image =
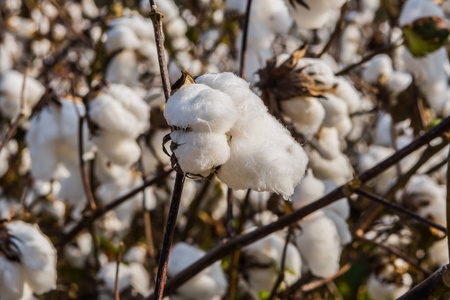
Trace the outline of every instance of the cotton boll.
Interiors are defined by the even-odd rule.
[[[229,131],[236,121],[237,112],[232,99],[226,94],[220,91],[210,88],[206,85],[202,84],[192,84],[182,88],[170,97],[167,103],[164,111],[164,115],[169,124],[185,129],[189,128],[195,131],[204,132],[225,133]]]
[[[259,76],[257,73],[258,70],[264,67],[265,61],[273,56],[274,54],[271,48],[249,48],[247,50],[245,66],[246,76],[250,82],[254,83],[259,81]],[[265,42],[270,44],[270,39],[269,42]]]
[[[353,170],[347,156],[342,153],[332,160],[328,160],[323,158],[317,151],[314,150],[309,153],[310,162],[310,166],[314,173],[317,178],[325,180],[327,179],[332,181],[336,184],[344,184],[353,177]]]
[[[89,257],[93,252],[93,241],[92,237],[90,233],[81,233],[76,239],[76,245],[70,244],[66,245],[63,249],[64,249],[64,257],[72,267],[79,269],[85,268],[87,261]]]
[[[359,26],[356,24],[349,23],[345,28],[342,33],[340,46],[339,57],[340,62],[345,65],[349,65],[354,63],[360,60],[361,55],[359,54],[362,41],[362,35]]]
[[[325,194],[325,186],[322,181],[315,178],[311,170],[308,170],[307,175],[301,180],[300,184],[295,187],[294,193],[291,198],[294,209],[298,209],[313,202],[318,199]]]
[[[379,54],[372,58],[369,62],[365,67],[362,74],[363,80],[371,84],[375,84],[380,82],[386,82],[391,75],[393,71],[391,58],[386,54]]]
[[[93,141],[97,146],[99,151],[104,155],[112,162],[119,165],[124,167],[128,167],[132,165],[138,161],[140,156],[141,152],[139,145],[133,140],[124,138],[120,136],[113,134],[104,134],[100,136],[94,136]]]
[[[327,89],[332,88],[338,84],[337,80],[332,69],[324,60],[315,58],[303,58],[297,61],[296,70],[303,68],[303,72],[313,77],[316,83],[316,86],[320,88]]]
[[[9,151],[4,150],[0,152],[0,178],[8,171],[9,165]]]
[[[320,277],[328,277],[334,275],[338,270],[341,251],[341,239],[335,224],[330,218],[326,216],[324,212],[319,210],[310,215],[299,222],[301,229],[301,231],[296,234],[296,243],[302,256],[304,264],[306,264],[311,271],[313,275]]]
[[[132,246],[124,255],[124,260],[127,262],[134,262],[144,264],[144,263],[146,259],[147,251],[145,247],[143,246]]]
[[[125,85],[131,86],[135,86],[138,82],[139,77],[138,66],[136,55],[133,50],[124,50],[114,55],[110,61],[106,69],[105,76],[105,81],[112,83],[119,83]]]
[[[349,218],[350,214],[350,207],[347,198],[341,198],[341,199],[334,202],[328,205],[323,209],[325,210],[334,212],[345,220]],[[325,187],[325,194],[327,194],[334,190],[334,189],[338,187],[335,183],[329,180],[324,180],[323,183]]]
[[[434,16],[444,17],[442,9],[432,0],[407,0],[404,5],[398,21],[400,26],[402,27],[409,23],[413,22],[420,18]]]
[[[265,0],[264,1],[260,1],[252,5],[258,6],[258,10],[256,15],[252,15],[252,18],[258,18],[259,20],[263,20],[265,25],[273,32],[277,34],[287,34],[293,22],[292,18],[290,16],[288,8],[283,0]],[[246,2],[245,0],[241,2]]]
[[[249,267],[246,271],[248,277],[249,285],[258,293],[262,291],[266,291],[270,292],[278,277],[284,250],[286,242],[285,238],[281,237],[276,234],[272,234],[251,244],[243,248],[242,251],[250,262],[251,262]],[[297,249],[292,244],[288,244],[286,249],[284,279],[287,286],[291,285],[301,277],[301,269],[302,263],[300,255]]]
[[[33,291],[38,294],[44,293],[56,288],[56,251],[51,242],[41,231],[37,225],[31,225],[21,221],[15,221],[17,222],[12,222],[7,225],[10,234],[14,236],[14,241],[19,249],[21,254],[21,263],[23,266],[26,279]]]
[[[333,127],[322,127],[317,134],[317,138],[311,142],[319,152],[323,158],[328,159],[334,159],[339,155],[340,151],[340,145],[339,134],[337,129]]]
[[[396,299],[405,293],[409,290],[411,286],[413,281],[411,277],[408,273],[403,274],[401,279],[403,283],[398,284],[386,282],[381,278],[377,277],[374,273],[370,276],[367,284],[367,289],[369,294],[372,299],[377,299],[392,300]]]
[[[284,114],[288,116],[294,121],[294,125],[297,130],[305,136],[308,140],[312,138],[313,135],[317,133],[325,117],[325,110],[324,108],[317,99],[310,97],[297,97],[281,102],[281,107]]]
[[[449,263],[448,246],[448,242],[447,238],[443,238],[443,239],[436,242],[429,248],[428,249],[428,256],[431,263],[435,265],[441,266],[445,265]]]
[[[358,169],[361,173],[373,167],[394,153],[394,149],[375,145],[371,145],[368,150],[364,153],[360,154],[358,161]],[[391,167],[370,181],[369,183],[375,187],[376,192],[383,195],[388,191],[391,186],[395,183],[395,179],[397,174],[395,167]]]
[[[346,1],[338,0],[329,1],[325,0],[306,0],[305,3],[309,8],[309,9],[301,5],[294,2],[294,5],[289,1],[287,2],[292,16],[299,27],[307,29],[317,29],[325,25],[329,21],[332,11],[338,9]]]
[[[211,299],[217,296],[221,296],[225,293],[228,283],[218,261],[177,288],[177,294],[189,299]],[[205,253],[201,250],[189,245],[185,243],[177,243],[172,249],[168,264],[167,272],[169,277],[173,276],[177,274],[194,262],[203,257]]]
[[[399,93],[405,90],[409,87],[412,82],[412,78],[411,74],[405,72],[395,71],[393,71],[387,83],[387,87],[390,92],[395,93]]]
[[[22,91],[22,87],[24,79],[24,75],[14,70],[9,70],[0,75],[0,110],[2,115],[10,119],[14,118],[19,114],[20,106],[20,99]],[[41,98],[45,91],[45,87],[35,79],[28,76],[26,79],[24,92],[25,110],[25,116],[27,116],[31,113],[31,109]]]
[[[373,140],[373,143],[380,146],[388,147],[392,147],[392,136],[391,131],[392,123],[392,119],[391,115],[383,111],[381,111],[378,116],[378,119],[375,128]]]
[[[340,139],[344,146],[340,146],[345,148],[345,141],[344,139],[349,135],[353,128],[353,124],[350,118],[351,117],[345,116],[335,127],[338,133],[338,135]]]
[[[105,45],[105,51],[109,54],[119,50],[125,49],[129,49],[133,50],[138,48],[142,45],[134,31],[130,28],[125,26],[114,26],[113,28],[108,30],[106,34],[107,38]]]
[[[260,192],[252,191],[251,189],[249,197],[249,202],[252,208],[256,211],[263,211],[265,208],[266,210],[267,202],[272,194],[268,192]]]
[[[340,242],[342,246],[349,244],[352,240],[352,236],[349,230],[349,227],[345,219],[331,209],[325,209],[323,210],[325,214],[325,215],[333,221],[337,229],[340,238]]]
[[[360,105],[360,97],[357,91],[353,85],[346,79],[341,77],[337,77],[337,83],[336,96],[338,97],[345,102],[347,106],[347,110],[350,114],[355,112],[359,109]]]
[[[346,103],[342,100],[334,95],[329,93],[324,94],[325,99],[318,99],[323,106],[325,110],[325,117],[322,125],[329,127],[333,127],[337,125],[344,119],[348,116],[348,112]]]
[[[18,263],[9,261],[8,259],[3,256],[0,256],[0,278],[2,279],[0,282],[0,297],[6,300],[23,299],[22,297],[24,293],[24,285],[28,285],[23,281],[25,280],[22,268]]]
[[[420,88],[421,92],[425,95],[425,98],[431,109],[437,113],[440,113],[444,109],[448,102],[448,98],[447,91],[448,87],[447,78],[445,80],[433,81],[435,82],[429,81],[425,81],[420,84]]]

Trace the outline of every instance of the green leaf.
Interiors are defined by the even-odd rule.
[[[267,291],[263,290],[259,292],[259,299],[262,300],[268,300],[270,296],[270,295]]]

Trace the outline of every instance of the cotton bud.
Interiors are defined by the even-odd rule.
[[[186,282],[177,288],[176,293],[186,299],[212,299],[215,297],[224,295],[228,284],[219,262],[217,262]],[[172,249],[168,264],[167,271],[169,277],[174,276],[194,262],[204,256],[204,251],[184,243],[177,243]]]
[[[13,119],[19,114],[20,106],[20,100],[22,92],[22,87],[24,79],[24,75],[14,70],[10,70],[1,74],[0,79],[0,109],[1,115],[9,119]],[[36,80],[28,76],[25,83],[25,87],[23,95],[24,105],[24,113],[26,117],[30,114],[33,107],[41,98],[45,91],[44,86]]]
[[[286,239],[276,234],[272,234],[251,244],[242,249],[242,251],[248,264],[245,271],[250,286],[258,295],[262,290],[270,293],[276,282],[279,275],[283,257],[283,253],[286,243]],[[291,285],[298,280],[301,276],[302,261],[298,250],[290,242],[286,248],[284,276],[284,281],[287,286]],[[286,287],[283,283],[282,287]]]

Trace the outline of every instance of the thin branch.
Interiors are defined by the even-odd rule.
[[[124,244],[125,243],[121,242],[118,250],[117,257],[116,269],[115,278],[115,300],[120,300],[119,287],[119,269],[120,263],[122,259],[122,254],[124,246]]]
[[[389,53],[390,52],[401,45],[401,43],[397,44],[393,44],[387,47],[374,52],[363,57],[360,61],[353,64],[336,73],[335,72],[335,76],[340,76],[344,75],[348,73],[355,68],[361,65],[370,60],[375,56],[379,54],[385,53]]]
[[[435,138],[447,132],[450,128],[450,117],[448,117],[440,123],[422,136],[384,160],[377,165],[361,174],[358,178],[338,187],[318,200],[302,208],[280,218],[276,221],[246,234],[240,235],[212,249],[204,256],[176,275],[166,283],[165,293],[168,294],[172,292],[178,287],[197,274],[218,260],[266,236],[300,220],[313,212],[326,206],[343,197],[349,196],[358,185],[363,184],[372,179],[405,157],[418,149]],[[146,298],[153,299],[153,294]]]
[[[0,152],[1,152],[3,148],[7,145],[16,132],[20,124],[23,120],[25,116],[25,105],[24,94],[29,67],[28,65],[23,76],[23,80],[21,90],[20,99],[19,114],[16,118],[11,127],[5,136],[0,145]]]
[[[331,281],[332,281],[349,271],[352,266],[354,262],[350,262],[348,263],[347,263],[343,266],[333,275],[329,277],[316,280],[304,285],[301,287],[301,291],[304,293],[310,292],[326,284]]]
[[[150,211],[149,211],[144,208],[143,216],[144,218],[145,233],[147,246],[147,252],[149,256],[149,259],[151,280],[154,280],[156,277],[155,270],[154,272],[156,265],[156,256],[152,233],[151,218]]]
[[[450,292],[450,265],[445,265],[439,269],[426,279],[420,283],[400,297],[396,300],[413,300],[420,299],[425,300],[430,299],[436,299],[445,294],[446,293]]]
[[[178,173],[177,172],[176,176],[172,198],[169,211],[169,215],[168,217],[164,235],[163,244],[160,257],[154,292],[155,299],[162,300],[163,298],[165,284],[167,272],[168,262],[173,238],[176,225],[176,221],[180,202],[185,178],[184,174]]]
[[[289,227],[288,231],[286,235],[285,243],[282,254],[280,267],[279,274],[270,294],[269,299],[274,299],[275,296],[279,286],[283,281],[284,280],[285,266],[287,250],[290,240],[292,233],[292,227]]]
[[[446,187],[446,219],[447,231],[449,231],[450,229],[450,147],[449,149],[449,153],[447,158],[448,162],[447,167],[447,173],[446,180],[447,178]],[[450,258],[450,238],[447,237],[448,246],[448,250],[449,256]]]
[[[376,202],[393,210],[400,213],[410,217],[418,221],[436,229],[446,234],[447,232],[446,228],[428,219],[424,218],[417,214],[401,206],[394,203],[388,201],[378,196],[368,192],[360,188],[355,188],[355,193],[372,201]]]
[[[233,189],[229,188],[227,190],[227,204],[226,223],[225,225],[226,229],[226,237],[227,239],[231,238],[235,236],[235,229],[233,225],[233,208],[234,196]]]
[[[247,0],[245,18],[242,37],[241,48],[241,52],[239,70],[239,76],[244,79],[246,79],[245,70],[246,57],[247,41],[248,32],[250,17],[250,15],[252,0]]]
[[[168,176],[173,170],[172,169],[163,172],[150,180],[145,181],[142,185],[131,190],[125,194],[112,201],[105,206],[98,208],[89,215],[84,216],[76,225],[55,244],[56,249],[59,251],[79,233],[85,228],[89,226],[97,219],[102,216],[107,212],[113,209],[122,204],[127,200],[142,191],[149,186],[160,182]]]
[[[331,46],[333,42],[339,35],[344,25],[344,20],[345,14],[347,10],[348,4],[348,2],[345,2],[343,6],[341,8],[339,21],[337,22],[334,30],[327,43],[319,54],[318,56],[319,58],[323,56],[329,49]]]

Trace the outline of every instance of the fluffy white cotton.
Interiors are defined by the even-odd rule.
[[[347,156],[341,153],[331,160],[326,159],[321,156],[319,152],[313,150],[309,152],[310,161],[309,165],[313,171],[316,177],[323,180],[330,180],[339,185],[343,184],[352,179],[353,173],[353,169],[351,165]]]
[[[337,126],[341,122],[347,118],[348,118],[348,112],[346,103],[341,99],[330,93],[325,93],[324,96],[326,98],[320,98],[319,101],[323,106],[325,110],[325,117],[323,123],[324,126],[331,127]]]
[[[404,26],[409,23],[413,22],[418,19],[424,17],[435,16],[444,17],[444,14],[441,8],[432,0],[409,0],[404,3],[398,22],[400,26]]]
[[[285,238],[282,237],[275,233],[274,233],[249,245],[241,250],[252,264],[245,271],[248,277],[248,281],[251,288],[257,292],[265,291],[270,293],[279,275],[280,271],[283,252],[286,242]],[[298,280],[301,276],[302,261],[299,253],[295,246],[289,243],[286,250],[285,260],[284,283],[289,286]]]
[[[229,131],[236,121],[237,111],[232,99],[226,94],[218,90],[209,87],[203,84],[192,84],[182,88],[170,97],[167,103],[164,111],[164,115],[169,124],[185,129],[189,128],[195,131],[204,132],[225,133]]]
[[[340,48],[339,55],[339,60],[345,65],[349,65],[359,61],[361,57],[360,50],[362,39],[362,35],[359,26],[351,23],[346,26],[342,33],[341,38]]]
[[[360,154],[358,161],[358,168],[359,172],[363,172],[373,167],[394,153],[394,149],[380,146],[376,145],[371,145],[367,151]],[[397,174],[395,167],[391,167],[370,181],[369,183],[374,186],[377,193],[382,195],[386,193],[389,189],[395,182]]]
[[[211,299],[215,297],[224,295],[228,284],[219,262],[217,262],[212,265],[177,288],[177,294],[188,299]],[[204,256],[204,251],[184,243],[177,243],[172,249],[168,264],[167,272],[169,277],[173,276],[180,272],[194,262]]]
[[[17,71],[13,70],[9,70],[1,74],[0,79],[0,109],[1,115],[9,119],[13,119],[19,114],[20,106],[20,99],[23,85],[24,75]],[[24,95],[24,110],[25,116],[29,115],[33,107],[41,98],[45,91],[45,87],[34,78],[27,76],[25,84]]]
[[[337,157],[340,153],[340,141],[338,129],[334,127],[322,127],[318,133],[316,139],[313,140],[312,143],[319,152],[323,158],[328,159],[333,159]]]
[[[355,88],[350,82],[350,81],[342,77],[338,77],[336,78],[337,82],[337,88],[335,93],[337,97],[344,101],[345,102],[347,106],[347,110],[350,114],[355,112],[359,110],[360,104],[360,96],[356,89]]]
[[[392,62],[391,58],[386,54],[379,54],[372,58],[365,67],[362,74],[363,80],[371,84],[385,83],[391,75],[393,71]]]
[[[334,12],[339,10],[339,8],[347,1],[343,0],[305,0],[301,2],[303,2],[309,7],[307,8],[298,3],[294,1],[293,4],[289,1],[287,1],[291,14],[298,26],[302,28],[309,29],[317,29],[323,26],[327,23]]]
[[[105,81],[112,83],[118,83],[129,86],[135,86],[138,82],[139,77],[137,57],[135,52],[131,50],[124,50],[114,55],[110,61],[106,69],[105,76]]]
[[[367,289],[370,296],[373,299],[393,300],[398,298],[409,290],[411,286],[413,281],[411,276],[407,273],[401,275],[401,282],[402,283],[398,284],[386,282],[385,283],[384,278],[381,278],[374,274],[371,275],[367,283]]]
[[[316,98],[308,97],[297,97],[281,102],[281,107],[284,114],[289,117],[294,121],[294,125],[297,131],[303,134],[307,139],[311,139],[313,135],[317,133],[319,129],[322,124],[325,117],[325,110],[323,106]]]
[[[294,193],[291,198],[292,203],[294,209],[298,209],[304,206],[309,204],[318,199],[325,194],[325,187],[324,183],[320,180],[314,177],[311,170],[308,170],[307,174],[295,188]]]
[[[69,244],[64,247],[64,257],[72,267],[79,269],[85,268],[89,258],[92,253],[94,248],[92,236],[90,233],[83,233],[76,237],[75,244]]]
[[[315,276],[322,277],[330,277],[338,271],[341,251],[341,239],[335,224],[323,211],[317,211],[299,222],[301,229],[296,235],[296,243],[304,260],[304,262]]]
[[[203,132],[185,132],[180,130],[176,130],[171,133],[172,142],[176,145],[176,149],[173,151],[182,170],[194,174],[210,174],[216,168],[228,161],[230,157],[230,147],[229,147],[226,135],[222,134]]]
[[[12,239],[20,251],[20,257],[21,261],[15,266],[20,266],[20,270],[13,270],[10,268],[0,270],[1,277],[6,278],[13,276],[19,281],[13,284],[14,295],[21,295],[23,290],[27,284],[31,290],[38,294],[44,293],[56,288],[56,251],[48,237],[43,234],[37,225],[28,224],[22,221],[9,222],[6,227],[10,235],[14,236]]]

